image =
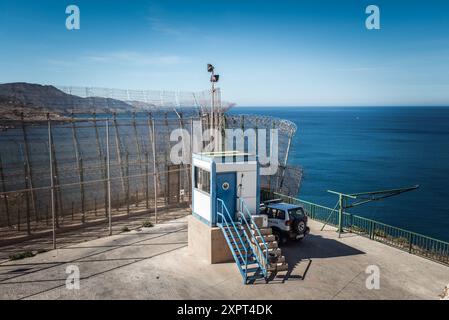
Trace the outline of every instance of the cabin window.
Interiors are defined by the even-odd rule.
[[[194,183],[195,188],[204,192],[209,193],[210,193],[210,172],[201,168],[197,167],[194,167],[195,178],[194,179],[195,185]]]

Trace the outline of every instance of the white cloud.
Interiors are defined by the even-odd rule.
[[[157,18],[152,17],[148,17],[147,19],[150,23],[151,29],[154,31],[168,35],[177,36],[181,35],[181,31],[180,30],[169,25]]]
[[[361,72],[374,71],[385,70],[388,68],[382,67],[342,67],[334,69],[337,71],[350,72]]]
[[[175,55],[162,55],[146,54],[141,52],[127,51],[118,51],[116,52],[106,53],[100,54],[90,55],[86,57],[87,60],[95,62],[104,63],[116,63],[142,65],[173,65],[183,63],[189,59]]]

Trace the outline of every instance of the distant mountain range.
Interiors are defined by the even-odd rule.
[[[91,114],[95,112],[99,114],[104,114],[138,112],[167,112],[167,110],[181,109],[186,114],[192,112],[196,113],[198,108],[209,110],[210,98],[208,91],[196,94],[188,93],[182,97],[184,100],[180,101],[176,95],[170,92],[162,91],[136,91],[103,89],[91,90],[87,88],[68,88],[20,82],[0,84],[0,120],[16,120],[22,117],[29,120],[44,120],[48,113],[52,119],[69,117],[71,113]],[[221,111],[225,112],[235,104],[221,101]],[[111,95],[115,98],[107,98]],[[91,92],[99,92],[94,94]]]
[[[48,112],[53,117],[60,117],[68,114],[72,112],[81,113],[90,113],[94,111],[100,113],[125,112],[136,111],[136,108],[130,103],[119,100],[101,97],[89,97],[85,98],[65,93],[53,86],[25,83],[9,83],[5,84],[0,84],[0,119],[17,119],[23,113],[25,117],[45,117]]]

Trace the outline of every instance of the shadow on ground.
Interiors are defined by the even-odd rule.
[[[364,252],[342,243],[336,240],[327,238],[317,235],[309,234],[306,238],[300,241],[291,241],[281,247],[283,256],[284,255],[289,267],[287,271],[272,276],[269,281],[280,280],[283,282],[292,279],[304,280],[305,279],[314,259],[322,259],[366,254]]]

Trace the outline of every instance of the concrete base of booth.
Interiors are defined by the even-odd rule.
[[[232,254],[221,229],[217,227],[211,227],[201,221],[193,216],[188,216],[188,243],[189,251],[194,254],[200,259],[204,260],[211,264],[227,262],[231,262],[234,261]]]

